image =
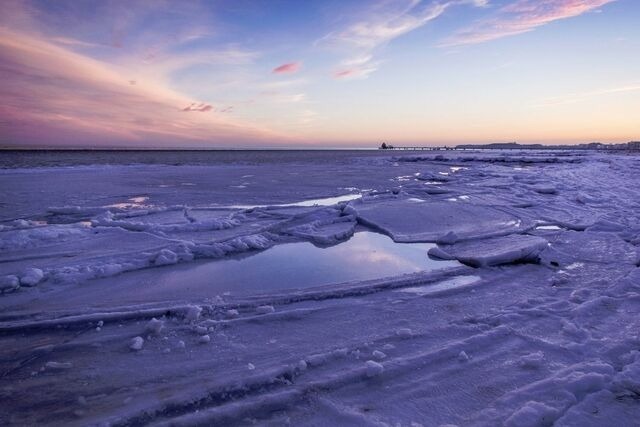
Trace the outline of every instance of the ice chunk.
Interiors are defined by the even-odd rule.
[[[519,366],[526,369],[535,369],[539,368],[543,365],[544,357],[544,353],[540,351],[536,351],[538,352],[531,353],[521,357],[518,362]]]
[[[0,292],[7,292],[15,290],[20,287],[20,281],[18,277],[14,275],[9,275],[0,277]]]
[[[467,275],[463,276],[456,276],[436,283],[413,287],[402,288],[397,290],[397,292],[413,293],[420,296],[424,296],[467,287],[481,280],[481,277],[472,275]]]
[[[269,305],[262,305],[264,306],[259,306],[256,308],[256,312],[259,314],[266,314],[273,313],[275,310],[273,306]]]
[[[193,322],[198,320],[201,314],[202,310],[202,307],[193,305],[188,307],[185,313],[184,318],[185,322]]]
[[[368,360],[365,364],[366,368],[366,373],[367,377],[374,377],[379,375],[383,373],[385,367],[381,364],[372,360]]]
[[[442,244],[452,244],[456,243],[459,239],[459,238],[455,232],[451,231],[449,231],[449,232],[442,236],[437,239],[437,243]],[[442,252],[446,253],[447,252],[441,251]]]
[[[522,230],[522,224],[516,216],[491,207],[467,203],[457,205],[452,209],[452,203],[444,201],[436,201],[428,203],[417,203],[404,199],[405,200],[364,201],[360,200],[350,203],[350,212],[356,214],[359,222],[376,228],[391,236],[397,242],[433,242],[444,238],[449,232],[449,239],[456,241],[502,235]]]
[[[204,344],[209,343],[211,339],[209,335],[203,335],[199,337],[198,342],[202,344]]]
[[[458,355],[458,360],[461,362],[465,362],[469,360],[469,357],[465,351],[460,351],[460,353]]]
[[[324,352],[319,354],[315,354],[308,357],[306,361],[309,365],[313,366],[317,366],[321,365],[326,362],[327,358],[327,356]]]
[[[464,242],[444,247],[443,250],[463,263],[475,267],[492,266],[516,262],[529,261],[536,261],[541,251],[547,248],[548,241],[541,237],[526,235],[516,234],[512,235],[487,239]]]
[[[539,184],[541,185],[536,185],[531,188],[536,192],[540,194],[556,194],[557,190],[555,186],[548,184]]]
[[[348,353],[348,349],[346,348],[339,348],[334,350],[333,349],[332,353],[334,356],[341,357],[345,357]]]
[[[395,333],[398,337],[404,338],[408,338],[412,337],[413,334],[411,329],[407,328],[399,328],[401,329],[397,329]]]
[[[428,250],[428,256],[439,260],[453,260],[456,258],[446,252],[441,248],[437,246],[434,246]]]
[[[381,360],[387,357],[387,355],[381,351],[377,350],[374,350],[372,354],[374,358],[378,359],[376,360]]]
[[[177,254],[172,251],[168,249],[162,249],[158,254],[155,259],[154,264],[158,266],[175,264],[178,262],[178,258]]]
[[[44,277],[43,271],[37,268],[28,268],[25,272],[20,279],[20,284],[24,286],[28,286],[28,287],[37,285]]]
[[[541,263],[554,267],[564,267],[578,262],[617,263],[623,265],[635,265],[637,256],[635,247],[622,239],[616,233],[588,231],[581,232],[569,231],[556,236],[550,246],[540,253]]]
[[[227,310],[225,314],[227,318],[235,318],[239,316],[239,314],[238,310],[234,309],[229,309],[231,310]]]
[[[529,401],[509,417],[505,422],[505,427],[537,427],[551,425],[560,413],[555,409],[540,402],[533,401]]]
[[[60,370],[69,369],[73,367],[73,364],[70,362],[60,362],[50,361],[45,364],[45,369]]]
[[[134,351],[140,351],[143,347],[144,343],[144,339],[139,336],[135,336],[137,337],[132,338],[130,342],[129,348]]]
[[[159,335],[164,327],[164,322],[161,320],[159,320],[154,317],[147,323],[146,327],[146,331],[151,334],[155,335]]]

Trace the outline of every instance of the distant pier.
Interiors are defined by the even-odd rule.
[[[454,148],[450,147],[435,147],[427,146],[429,147],[421,146],[403,146],[399,147],[391,146],[393,147],[381,148],[379,147],[380,150],[411,150],[416,151],[414,150],[421,151],[435,151],[454,150]]]

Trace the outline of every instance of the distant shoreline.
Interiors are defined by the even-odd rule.
[[[630,141],[625,143],[609,144],[595,142],[589,143],[549,145],[539,144],[520,144],[515,142],[505,143],[473,144],[467,144],[435,146],[426,145],[422,146],[397,146],[384,144],[377,147],[335,147],[313,148],[309,147],[301,148],[275,148],[271,147],[259,148],[142,148],[116,147],[55,147],[0,147],[0,152],[136,152],[233,152],[298,151],[302,152],[307,151],[424,151],[442,151],[453,150],[457,151],[470,150],[640,150],[640,141]]]

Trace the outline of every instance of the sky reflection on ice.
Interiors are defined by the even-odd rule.
[[[299,207],[327,206],[331,206],[344,201],[349,201],[357,199],[363,196],[360,194],[346,194],[346,195],[331,197],[316,199],[305,200],[298,202],[282,204],[264,205],[230,205],[225,207],[229,208],[244,209],[250,209],[254,208],[271,206],[286,207],[298,206]]]
[[[359,232],[346,242],[327,248],[319,248],[307,242],[282,244],[251,256],[239,257],[174,267],[155,269],[153,284],[148,288],[152,293],[168,291],[174,288],[176,292],[197,290],[197,294],[208,293],[212,296],[229,291],[233,294],[242,294],[262,292],[278,289],[309,287],[358,280],[365,280],[457,266],[461,265],[454,261],[436,261],[427,257],[427,250],[435,245],[426,243],[402,244],[393,242],[389,237],[371,232]]]
[[[458,276],[432,284],[422,286],[399,289],[397,292],[402,292],[415,294],[419,296],[423,296],[442,291],[460,288],[468,286],[482,279],[478,276],[468,275],[466,276]]]

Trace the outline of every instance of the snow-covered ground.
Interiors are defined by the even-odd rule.
[[[640,157],[584,152],[450,152],[348,154],[318,161],[318,155],[299,153],[286,161],[242,161],[192,165],[134,164],[27,167],[0,170],[0,424],[5,425],[236,425],[547,426],[638,426],[640,405]]]

